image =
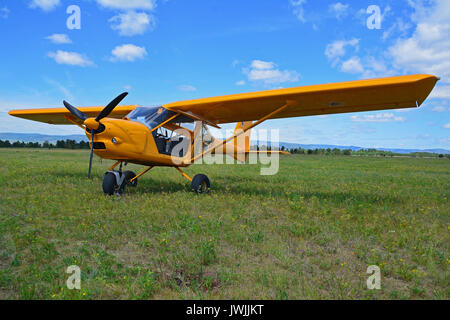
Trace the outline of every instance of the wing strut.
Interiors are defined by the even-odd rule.
[[[164,125],[174,119],[180,115],[179,111],[177,114],[176,112],[176,114],[165,121],[161,123],[151,130],[151,132],[155,131],[156,130]]]
[[[207,154],[211,152],[217,148],[222,146],[231,141],[235,139],[242,134],[256,126],[260,124],[266,120],[282,111],[288,107],[289,107],[298,103],[297,101],[292,101],[288,100],[284,105],[255,122],[243,130],[240,130],[239,133],[235,134],[225,140],[222,141],[218,143],[212,147],[207,149],[207,150],[191,159],[191,162],[193,162]]]
[[[130,180],[129,182],[132,182],[147,172],[153,168],[153,166],[149,166],[149,167]]]

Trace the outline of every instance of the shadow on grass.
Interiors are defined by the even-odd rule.
[[[389,195],[382,195],[359,191],[355,193],[344,191],[316,191],[288,190],[282,185],[283,181],[278,179],[262,180],[261,176],[244,178],[233,176],[219,176],[216,182],[212,176],[211,185],[211,189],[213,193],[266,197],[288,198],[294,201],[301,197],[305,200],[309,200],[315,198],[336,204],[349,203],[359,203],[382,204],[386,203],[395,204],[404,204],[408,199]],[[125,194],[134,195],[140,195],[150,193],[173,193],[182,191],[191,192],[190,187],[190,182],[180,177],[180,181],[155,179],[149,176],[139,180],[137,188],[128,186],[125,191]],[[87,172],[59,170],[51,173],[54,177],[80,180],[81,179],[98,183],[101,189],[103,174],[95,172],[92,180],[88,180],[87,176]],[[289,196],[285,193],[289,191]]]
[[[176,182],[168,180],[168,181],[155,180],[147,178],[144,180],[138,181],[138,186],[135,188],[128,186],[125,193],[134,194],[159,193],[166,193],[182,191],[190,191],[190,184],[186,183]],[[132,192],[129,191],[132,190]]]

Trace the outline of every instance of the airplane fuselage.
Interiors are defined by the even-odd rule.
[[[185,167],[189,166],[188,156],[189,152],[187,152],[184,158],[176,157],[171,155],[163,154],[159,152],[152,132],[144,125],[136,121],[125,119],[106,118],[101,121],[105,128],[102,132],[94,133],[94,153],[98,156],[105,159],[119,160],[142,165],[153,166],[174,166]],[[91,142],[91,134],[89,129],[85,129],[85,134]]]

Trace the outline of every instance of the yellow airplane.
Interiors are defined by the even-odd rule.
[[[100,157],[116,161],[105,174],[103,181],[103,191],[107,194],[121,193],[127,185],[136,186],[138,178],[155,166],[163,166],[174,167],[191,182],[191,188],[198,193],[207,193],[211,185],[208,176],[198,173],[193,179],[180,169],[188,166],[206,155],[214,153],[225,153],[242,162],[250,152],[250,135],[251,129],[269,119],[394,109],[419,107],[426,99],[439,79],[435,76],[422,74],[299,87],[238,94],[177,102],[155,107],[143,107],[136,105],[118,105],[128,93],[123,93],[104,107],[84,107],[76,108],[64,101],[65,108],[57,108],[13,110],[8,113],[13,116],[53,124],[75,124],[83,129],[90,141],[91,150],[88,175],[90,178],[93,152]],[[219,128],[219,124],[238,122],[233,135],[224,140],[215,139],[208,130],[208,126]],[[133,163],[148,167],[137,175],[130,171],[122,171],[122,164]],[[120,164],[120,170],[114,170]],[[194,128],[188,128],[194,124]]]

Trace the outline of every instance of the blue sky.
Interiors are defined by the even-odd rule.
[[[20,108],[60,107],[64,98],[79,106],[103,105],[123,91],[131,92],[123,103],[146,105],[162,104],[181,100],[245,92],[404,74],[430,73],[442,78],[432,95],[421,108],[404,111],[388,111],[266,121],[261,127],[280,129],[280,141],[293,142],[405,148],[450,148],[450,0],[351,1],[303,0],[203,0],[193,1],[167,0],[0,0],[0,36],[2,40],[0,79],[0,131],[57,134],[81,133],[79,128],[71,126],[53,126],[14,118],[7,115],[8,110]],[[66,23],[70,15],[65,12],[71,4],[80,7],[81,29],[68,29]],[[368,7],[374,5],[380,9],[381,29],[368,29]]]

